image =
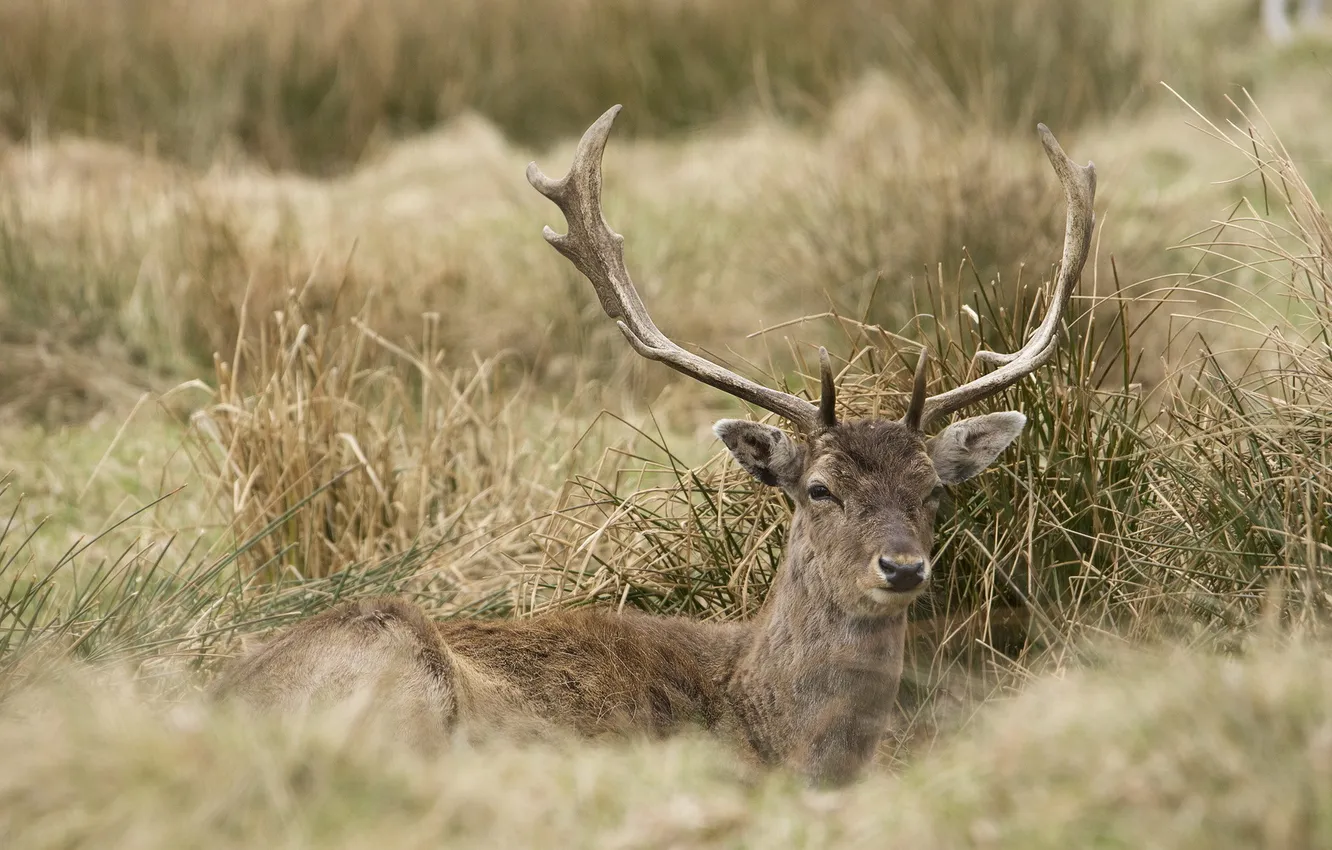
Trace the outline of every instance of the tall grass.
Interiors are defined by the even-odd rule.
[[[961,487],[938,535],[939,579],[932,594],[913,611],[919,666],[907,679],[904,700],[928,715],[961,682],[983,694],[1024,681],[1035,669],[1084,661],[1085,641],[1107,635],[1133,640],[1169,638],[1208,647],[1243,645],[1262,622],[1314,629],[1326,620],[1329,540],[1325,507],[1332,377],[1328,362],[1329,233],[1327,219],[1296,165],[1251,108],[1218,136],[1245,155],[1247,216],[1234,217],[1195,248],[1224,260],[1217,286],[1249,288],[1255,275],[1286,282],[1267,304],[1242,301],[1226,332],[1239,349],[1218,357],[1200,334],[1191,354],[1149,398],[1136,373],[1144,345],[1156,351],[1151,313],[1172,309],[1155,294],[1139,305],[1117,276],[1103,281],[1091,270],[1069,325],[1070,338],[1045,372],[986,402],[981,409],[1021,409],[1030,419],[1019,446],[974,482]],[[781,562],[789,505],[717,455],[700,467],[670,457],[616,481],[578,482],[570,500],[585,506],[564,513],[544,570],[528,578],[533,608],[576,604],[629,605],[655,612],[726,618],[752,614]],[[901,409],[917,347],[924,341],[936,355],[936,385],[955,386],[972,374],[977,347],[1015,351],[1045,310],[1045,287],[962,282],[965,263],[956,275],[930,277],[912,323],[891,329],[837,313],[819,317],[844,331],[839,400],[854,414],[894,415]]]
[[[1162,535],[1173,537],[1173,568],[1189,578],[1194,590],[1186,597],[1205,608],[1219,575],[1229,577],[1236,591],[1214,615],[1229,623],[1247,623],[1262,615],[1307,628],[1328,622],[1332,558],[1332,526],[1327,511],[1332,412],[1332,229],[1325,208],[1255,104],[1242,102],[1234,119],[1219,125],[1204,119],[1203,128],[1220,143],[1231,145],[1249,168],[1250,194],[1195,248],[1222,260],[1233,293],[1230,307],[1206,318],[1244,328],[1257,343],[1244,350],[1245,365],[1234,369],[1235,352],[1218,351],[1196,327],[1194,355],[1183,367],[1168,409],[1172,451],[1164,456],[1163,502],[1155,519]],[[1261,286],[1271,293],[1257,299],[1252,293]]]
[[[944,96],[989,127],[1025,127],[1038,118],[1061,128],[1135,106],[1147,86],[1162,78],[1206,80],[1213,52],[1191,51],[1168,33],[1172,13],[1199,27],[1195,9],[1172,12],[1139,0],[1117,3],[1023,0],[1018,4],[961,1],[892,3],[734,0],[619,0],[596,4],[568,0],[457,2],[335,0],[248,0],[205,8],[178,0],[118,0],[87,6],[52,0],[10,0],[0,12],[8,48],[0,59],[0,128],[18,138],[73,132],[107,138],[199,165],[236,150],[279,168],[325,173],[356,163],[387,136],[418,131],[469,110],[487,116],[514,139],[536,144],[575,133],[610,102],[626,102],[625,131],[657,134],[692,127],[754,108],[796,118],[822,117],[843,87],[874,66],[904,75],[913,88]],[[1219,27],[1206,44],[1229,34]]]
[[[421,544],[441,548],[437,567],[450,580],[491,584],[513,564],[531,560],[531,545],[510,533],[543,512],[565,472],[581,455],[575,436],[582,423],[577,393],[557,406],[539,398],[522,370],[502,355],[460,367],[447,366],[436,314],[424,314],[418,338],[393,340],[372,329],[365,318],[374,311],[369,304],[316,305],[305,288],[289,290],[283,307],[266,316],[243,317],[233,359],[216,361],[213,399],[193,416],[194,454],[220,500],[229,530],[243,540],[267,529],[249,545],[247,574],[269,578],[286,570],[305,578],[333,577],[351,563],[374,562]],[[354,286],[341,293],[355,299]]]
[[[584,284],[536,237],[549,212],[521,178],[529,154],[510,146],[485,122],[467,121],[408,145],[338,181],[306,181],[226,169],[203,177],[97,145],[66,143],[0,157],[5,213],[0,220],[0,338],[16,345],[61,347],[72,355],[93,352],[140,381],[130,390],[198,377],[212,371],[214,353],[231,363],[246,307],[253,331],[284,305],[288,288],[301,287],[308,312],[341,321],[353,305],[370,304],[372,326],[392,340],[419,337],[422,312],[437,313],[435,340],[452,368],[509,351],[544,384],[568,387],[581,377],[622,375],[630,358]],[[837,106],[833,124],[812,137],[766,120],[741,131],[692,139],[679,149],[623,139],[608,158],[608,202],[630,238],[630,261],[646,286],[661,288],[672,331],[705,346],[742,345],[756,309],[768,322],[792,319],[829,297],[844,306],[865,295],[864,279],[884,272],[869,317],[896,325],[909,313],[906,291],[925,264],[966,244],[984,273],[1045,256],[1058,230],[1053,187],[1031,139],[969,138],[949,111],[932,117],[929,104],[880,79]],[[664,384],[660,371],[629,367],[648,392]],[[0,387],[3,405],[16,383]],[[564,156],[559,147],[540,158]]]
[[[367,570],[348,569],[324,584],[275,582],[262,594],[252,594],[234,565],[281,524],[272,524],[221,557],[210,557],[193,541],[170,538],[159,543],[143,542],[120,550],[102,551],[99,545],[109,533],[152,505],[121,517],[102,534],[78,542],[50,563],[36,563],[30,545],[40,526],[24,536],[15,521],[24,505],[7,480],[0,478],[0,496],[7,504],[6,519],[0,529],[0,698],[14,693],[52,663],[73,659],[93,664],[129,665],[144,672],[179,675],[206,667],[222,653],[235,652],[238,636],[287,622],[301,611],[319,607],[346,594],[391,590],[402,592],[421,566],[419,552],[389,559]]]
[[[0,182],[0,343],[8,355],[0,359],[0,407],[16,418],[58,424],[83,421],[102,409],[122,407],[145,390],[163,391],[182,376],[192,376],[217,352],[229,354],[238,329],[232,290],[250,281],[260,288],[277,290],[284,269],[272,258],[242,252],[232,223],[203,209],[198,198],[166,189],[150,177],[151,168],[137,168],[121,177],[143,183],[132,201],[114,187],[68,187],[48,173],[32,195],[5,180]],[[93,168],[121,169],[129,163],[115,154],[89,157]],[[74,151],[72,169],[87,166]]]
[[[1282,617],[1308,623],[1322,606],[1326,536],[1319,477],[1298,470],[1325,468],[1328,374],[1321,336],[1327,309],[1327,220],[1284,149],[1241,114],[1228,135],[1251,167],[1249,215],[1200,247],[1209,255],[1236,254],[1212,285],[1246,287],[1256,274],[1292,282],[1256,321],[1286,317],[1262,337],[1271,355],[1248,361],[1205,354],[1146,399],[1135,370],[1144,346],[1142,317],[1160,304],[1134,305],[1131,290],[1091,265],[1064,347],[1050,368],[986,404],[1028,413],[1025,439],[994,469],[960,490],[939,532],[940,582],[917,612],[920,663],[905,698],[925,706],[958,669],[985,692],[1012,682],[1009,673],[1077,660],[1082,639],[1102,632],[1137,638],[1168,633],[1206,643],[1242,636],[1271,611],[1270,584],[1281,585]],[[348,277],[336,290],[292,289],[278,310],[239,306],[234,354],[216,363],[214,400],[198,419],[198,457],[239,541],[249,540],[236,580],[333,580],[349,564],[374,563],[419,544],[431,547],[430,587],[463,600],[502,598],[521,615],[563,605],[606,604],[688,616],[731,618],[753,613],[780,562],[788,514],[782,499],[736,471],[718,453],[700,467],[671,427],[609,452],[602,466],[560,481],[597,441],[566,452],[593,413],[571,402],[547,408],[521,381],[495,384],[497,362],[451,367],[431,315],[415,339],[373,331],[373,294]],[[843,413],[896,415],[918,345],[935,352],[938,388],[967,379],[977,346],[1015,350],[1046,301],[1031,272],[994,284],[966,263],[929,275],[905,325],[875,321],[875,279],[863,283],[860,314],[833,313],[803,324],[799,337],[823,336],[840,354]],[[770,361],[797,366],[790,383],[808,386],[807,349]]]

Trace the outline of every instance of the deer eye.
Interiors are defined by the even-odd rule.
[[[825,485],[816,483],[809,487],[808,494],[810,499],[816,501],[838,501]]]

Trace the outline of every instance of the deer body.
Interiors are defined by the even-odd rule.
[[[584,273],[636,352],[785,417],[802,433],[799,441],[775,426],[747,420],[721,420],[713,429],[738,463],[762,483],[783,489],[794,508],[786,555],[759,613],[747,622],[711,623],[631,612],[566,611],[506,622],[430,621],[419,607],[395,597],[351,601],[298,624],[228,669],[213,691],[264,708],[298,712],[316,703],[351,703],[386,719],[402,739],[433,750],[454,736],[476,740],[495,735],[668,734],[689,726],[711,730],[759,763],[787,765],[816,781],[838,783],[854,778],[871,759],[889,726],[903,665],[907,609],[928,584],[935,513],[942,488],[967,480],[986,468],[1021,433],[1026,417],[1010,410],[956,421],[931,438],[923,433],[928,423],[1014,384],[1054,353],[1060,318],[1086,259],[1092,227],[1093,168],[1073,165],[1042,125],[1042,142],[1064,185],[1068,211],[1064,257],[1048,315],[1024,348],[1013,355],[987,355],[999,368],[953,390],[926,398],[925,355],[920,358],[909,408],[902,420],[836,420],[834,377],[826,351],[820,350],[823,394],[818,404],[756,384],[674,344],[649,317],[624,266],[620,238],[602,220],[600,160],[617,106],[585,133],[568,176],[556,182],[529,165],[528,180],[564,211],[570,231],[561,237],[547,227],[546,238]]]
[[[416,747],[434,750],[456,735],[475,741],[498,735],[527,736],[568,732],[591,737],[609,734],[665,735],[690,727],[712,730],[757,763],[790,765],[818,781],[839,782],[853,778],[871,758],[889,726],[902,668],[908,604],[925,584],[935,496],[942,481],[953,482],[960,464],[982,468],[1015,437],[1023,424],[1021,414],[994,414],[957,424],[982,434],[963,457],[938,437],[929,444],[899,423],[857,422],[832,426],[802,451],[776,427],[725,419],[716,429],[749,471],[784,488],[797,504],[786,558],[759,613],[748,622],[724,623],[595,610],[557,612],[517,621],[431,621],[419,607],[395,597],[353,600],[305,621],[226,671],[214,690],[268,709],[298,713],[317,703],[359,700]],[[880,558],[922,564],[920,577],[904,590],[888,591]],[[814,486],[828,490],[826,499],[810,496]]]
[[[231,667],[214,687],[216,691],[271,709],[298,712],[317,704],[357,700],[415,746],[435,750],[455,736],[477,742],[495,736],[541,736],[566,732],[590,737],[635,731],[661,736],[688,726],[717,727],[723,720],[728,673],[741,649],[745,630],[734,624],[713,624],[627,612],[619,615],[597,610],[563,611],[523,620],[432,622],[419,607],[395,596],[352,600],[294,626],[274,642]]]
[[[870,759],[888,726],[901,671],[906,612],[876,617],[849,616],[820,602],[798,577],[801,565],[786,563],[761,613],[749,623],[717,623],[597,610],[558,612],[523,620],[430,622],[420,607],[393,597],[349,601],[294,627],[270,645],[230,668],[215,686],[215,691],[270,710],[299,713],[319,703],[358,700],[413,747],[436,752],[455,736],[478,742],[495,736],[524,737],[569,733],[590,737],[630,734],[664,736],[686,729],[711,730],[756,763],[789,764],[824,782],[849,779]]]

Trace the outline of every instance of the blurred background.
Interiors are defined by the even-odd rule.
[[[348,279],[376,297],[381,328],[415,331],[422,311],[439,312],[441,343],[457,358],[512,350],[537,370],[609,368],[623,353],[588,290],[536,236],[554,212],[524,184],[523,165],[536,156],[549,171],[563,169],[571,140],[610,104],[625,103],[608,159],[608,216],[629,238],[630,261],[662,319],[685,339],[709,347],[741,343],[743,335],[829,306],[899,328],[928,269],[970,263],[965,279],[1014,278],[1023,263],[1044,273],[1057,256],[1063,210],[1033,130],[1043,120],[1078,160],[1095,159],[1102,177],[1099,266],[1115,253],[1123,285],[1194,267],[1199,256],[1172,251],[1241,194],[1213,182],[1237,175],[1228,151],[1191,127],[1194,108],[1223,124],[1251,94],[1298,158],[1314,151],[1328,93],[1326,26],[1290,13],[1295,40],[1274,47],[1254,0],[935,2],[711,2],[700,0],[485,2],[242,0],[224,5],[158,0],[113,0],[92,6],[54,0],[8,0],[0,10],[0,136],[3,140],[3,344],[49,341],[72,359],[69,368],[11,351],[26,379],[4,381],[0,407],[55,421],[89,416],[107,395],[129,396],[151,376],[194,377],[234,344],[240,303],[248,296],[258,316],[294,281],[328,293]],[[97,382],[76,360],[96,350]],[[1321,186],[1327,164],[1314,162],[1308,179]]]

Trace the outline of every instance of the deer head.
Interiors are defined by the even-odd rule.
[[[638,353],[789,420],[799,434],[799,440],[773,425],[727,418],[713,428],[739,464],[764,484],[782,488],[795,505],[788,561],[802,565],[802,581],[847,613],[867,616],[900,614],[929,580],[934,518],[942,488],[967,480],[987,468],[1022,431],[1027,417],[1016,411],[992,413],[954,422],[932,437],[925,432],[933,422],[1004,390],[1043,365],[1055,352],[1061,321],[1088,254],[1094,223],[1095,166],[1073,164],[1045,125],[1037,125],[1042,144],[1064,188],[1067,211],[1064,250],[1048,312],[1030,340],[1015,354],[979,352],[977,358],[999,367],[964,385],[934,396],[926,396],[927,353],[922,349],[909,405],[902,420],[870,419],[837,421],[834,378],[827,352],[820,348],[821,396],[817,405],[797,396],[765,387],[678,346],[659,330],[645,308],[623,261],[623,238],[605,223],[601,209],[601,158],[620,105],[604,113],[581,137],[570,172],[561,180],[551,180],[532,162],[526,171],[530,184],[562,210],[569,228],[563,236],[546,227],[543,236],[592,282],[603,308]]]

